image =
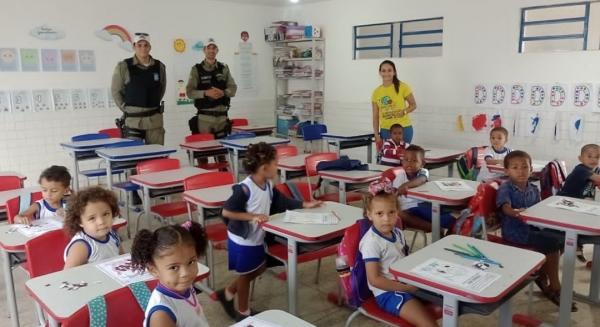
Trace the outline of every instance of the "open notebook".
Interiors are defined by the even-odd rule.
[[[283,221],[288,223],[303,224],[313,224],[330,225],[334,225],[340,222],[340,217],[333,211],[328,212],[324,213],[320,212],[304,212],[287,210],[283,219]]]

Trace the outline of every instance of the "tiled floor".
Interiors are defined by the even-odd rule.
[[[299,317],[308,321],[317,326],[332,327],[344,326],[346,320],[351,313],[350,309],[339,307],[327,301],[327,293],[336,291],[337,275],[335,270],[333,258],[327,258],[322,265],[319,285],[314,283],[316,268],[316,263],[308,263],[299,265],[299,284],[298,299]],[[287,309],[287,291],[286,283],[276,278],[273,273],[267,272],[257,282],[252,307],[257,310],[278,309]],[[21,322],[21,326],[34,326],[35,318],[35,311],[31,300],[25,291],[23,285],[27,278],[25,274],[20,268],[16,268],[14,274]],[[579,312],[572,314],[572,326],[589,327],[600,326],[600,307],[586,304],[579,302]],[[232,322],[223,311],[219,303],[212,301],[205,293],[199,296],[211,326],[229,326]],[[536,292],[533,297],[532,310],[533,315],[549,323],[556,321],[558,308],[543,298]],[[226,251],[215,251],[216,267],[213,273],[216,277],[218,287],[222,287],[234,278],[234,275],[226,270],[227,264]],[[462,316],[460,320],[461,326],[493,326],[497,324],[497,313],[485,317],[472,315]],[[579,263],[576,272],[575,288],[584,292],[589,282],[590,271]],[[0,289],[0,326],[10,326],[10,321],[6,314],[7,310],[4,284]],[[513,311],[518,312],[527,312],[527,294],[525,290],[517,295],[513,302]],[[363,317],[357,317],[351,326],[380,326],[380,324]],[[131,241],[125,239],[126,250],[130,247]],[[586,256],[591,257],[591,248],[586,248]],[[154,229],[158,224],[153,221],[151,225]]]

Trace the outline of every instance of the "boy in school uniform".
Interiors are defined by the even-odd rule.
[[[563,186],[557,195],[583,199],[586,198],[594,198],[596,184],[600,183],[600,169],[598,166],[600,162],[600,146],[596,144],[587,144],[582,147],[578,158],[580,162],[567,177]],[[583,244],[595,244],[600,242],[600,237],[581,236],[578,240],[577,257],[582,263],[587,261],[583,254]]]
[[[491,146],[487,148],[484,157],[485,163],[482,167],[477,177],[477,181],[485,182],[492,179],[503,177],[503,173],[496,173],[490,172],[487,166],[490,165],[494,165],[503,164],[503,161],[506,155],[512,151],[509,147],[505,147],[508,139],[508,130],[503,127],[495,127],[490,132],[490,140]]]
[[[411,144],[405,143],[403,137],[404,131],[403,127],[399,124],[393,124],[390,129],[391,138],[385,141],[382,148],[380,155],[381,155],[380,164],[390,166],[400,166],[406,148],[408,148]]]

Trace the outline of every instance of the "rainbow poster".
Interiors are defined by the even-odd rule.
[[[126,29],[118,25],[108,25],[94,33],[99,38],[103,40],[111,42],[115,42],[120,48],[129,52],[133,50],[132,41],[131,35],[129,33]]]

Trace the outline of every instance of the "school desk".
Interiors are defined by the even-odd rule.
[[[287,327],[317,327],[299,318],[284,311],[280,310],[266,310],[244,320],[238,323],[231,326],[232,327],[248,327],[254,320],[255,317],[258,321],[276,326]]]
[[[320,207],[311,209],[300,209],[297,211],[308,212],[328,213],[333,211],[340,219],[339,223],[332,225],[320,225],[287,223],[283,221],[285,213],[276,214],[270,217],[269,221],[263,224],[264,230],[287,239],[288,256],[287,269],[288,293],[288,312],[295,316],[297,312],[297,267],[298,243],[320,243],[343,235],[345,229],[349,227],[363,217],[363,213],[362,208],[355,207],[335,202],[324,202]]]
[[[281,158],[282,159],[278,159],[278,168],[280,172],[280,182],[285,183],[287,179],[288,172],[301,172],[305,170],[305,158],[311,154],[299,154],[299,155]]]
[[[104,139],[100,139],[83,141],[69,142],[59,143],[69,154],[73,158],[74,172],[75,172],[73,180],[74,191],[79,191],[79,161],[94,159],[99,158],[95,151],[96,150],[101,149],[108,145],[125,142],[132,141],[132,140],[121,138],[108,138]],[[106,179],[110,181],[111,177]]]
[[[334,181],[339,183],[339,199],[340,203],[346,204],[346,184],[363,184],[371,182],[378,179],[384,171],[391,167],[374,164],[369,164],[369,170],[352,170],[348,171],[342,170],[322,170],[317,173],[325,180]]]
[[[222,145],[229,150],[230,157],[230,161],[233,168],[234,177],[236,181],[238,180],[239,170],[239,164],[240,152],[246,151],[248,147],[252,144],[256,144],[262,142],[266,143],[273,146],[281,144],[286,144],[290,142],[290,139],[279,138],[268,136],[259,136],[255,137],[246,138],[238,139],[233,139],[229,140],[225,139],[221,139],[219,140]]]
[[[168,189],[182,186],[185,179],[192,176],[209,172],[208,170],[199,168],[186,166],[181,168],[149,173],[130,176],[130,181],[142,187],[143,193],[143,199],[144,213],[146,218],[150,218],[151,199],[150,194],[151,190]]]
[[[180,144],[180,147],[185,150],[186,150],[190,166],[196,166],[194,161],[196,157],[206,158],[221,155],[227,155],[227,151],[218,140],[209,140],[207,141],[185,142]]]
[[[21,181],[21,187],[25,186],[24,185],[24,182],[27,178],[27,176],[26,176],[14,171],[0,171],[0,177],[7,176],[14,176],[18,177]]]
[[[453,175],[454,164],[458,159],[464,152],[464,150],[449,149],[445,148],[428,147],[424,147],[426,152],[425,153],[425,164],[426,168],[433,169],[438,167],[447,166],[448,172],[448,177],[452,177]]]
[[[3,272],[7,299],[12,325],[14,327],[18,327],[19,325],[18,309],[15,294],[12,263],[9,254],[12,253],[25,253],[25,245],[31,238],[15,230],[15,225],[6,224],[4,225],[0,225],[0,252],[3,263]],[[126,220],[122,218],[116,218],[113,222],[113,229],[117,230],[127,224]]]
[[[353,131],[335,131],[331,132],[327,132],[322,134],[322,138],[327,142],[327,149],[329,150],[330,143],[336,147],[336,151],[339,156],[342,149],[361,147],[366,146],[367,148],[367,163],[371,163],[373,154],[373,139],[374,135],[372,132],[362,131],[357,132]]]
[[[512,326],[512,317],[510,305],[511,291],[519,287],[523,287],[529,277],[541,267],[545,260],[545,256],[539,253],[464,236],[450,235],[400,260],[395,261],[390,267],[390,271],[399,281],[442,296],[443,300],[443,327],[453,327],[458,325],[459,302],[483,304],[501,303],[500,308],[499,326]],[[479,290],[422,275],[413,270],[431,259],[438,259],[449,263],[476,269],[473,265],[476,261],[461,257],[444,249],[448,248],[453,249],[455,244],[462,246],[473,245],[489,258],[502,264],[502,268],[492,264],[484,271],[500,275],[500,277],[484,288]],[[438,271],[437,274],[445,274]]]
[[[127,163],[127,166],[133,168],[137,162],[152,159],[167,157],[171,154],[176,152],[175,148],[154,144],[150,144],[148,145],[132,146],[128,147],[110,148],[96,150],[97,155],[106,161],[107,176],[111,176],[112,166],[121,163]],[[107,188],[112,190],[112,179],[107,177]]]
[[[235,131],[245,132],[249,132],[253,133],[258,136],[267,136],[272,134],[274,129],[275,129],[275,126],[271,124],[270,126],[269,124],[263,125],[259,125],[249,124],[251,125],[242,126],[238,126],[232,127],[232,130]]]
[[[443,178],[438,181],[460,181],[469,186],[471,190],[459,191],[442,191],[432,180],[418,187],[408,189],[407,196],[411,198],[429,202],[433,205],[431,207],[432,213],[432,219],[431,223],[432,227],[432,243],[440,239],[440,211],[442,205],[453,206],[466,205],[470,199],[470,198],[474,196],[479,182],[465,180],[453,178]]]
[[[564,232],[565,238],[562,272],[559,318],[558,326],[569,326],[571,323],[571,304],[573,296],[573,290],[577,242],[579,236],[600,236],[600,216],[593,215],[549,206],[549,204],[554,203],[562,199],[594,205],[599,205],[595,201],[570,198],[558,196],[552,196],[523,211],[520,216],[526,223],[541,228],[546,228]],[[596,304],[600,304],[600,245],[594,245],[592,273],[591,274],[589,294],[583,298]]]
[[[34,300],[40,304],[47,316],[50,326],[56,326],[62,321],[68,318],[96,297],[104,295],[121,288],[126,287],[98,268],[98,263],[92,263],[37,277],[29,280],[25,285],[27,292],[31,295]],[[72,283],[87,282],[87,286],[74,290],[68,290],[59,287],[65,281]],[[199,281],[209,275],[209,268],[199,263],[198,264],[198,272],[196,280]],[[131,254],[124,254],[119,257],[129,257]],[[116,258],[111,258],[104,261],[114,260]]]

